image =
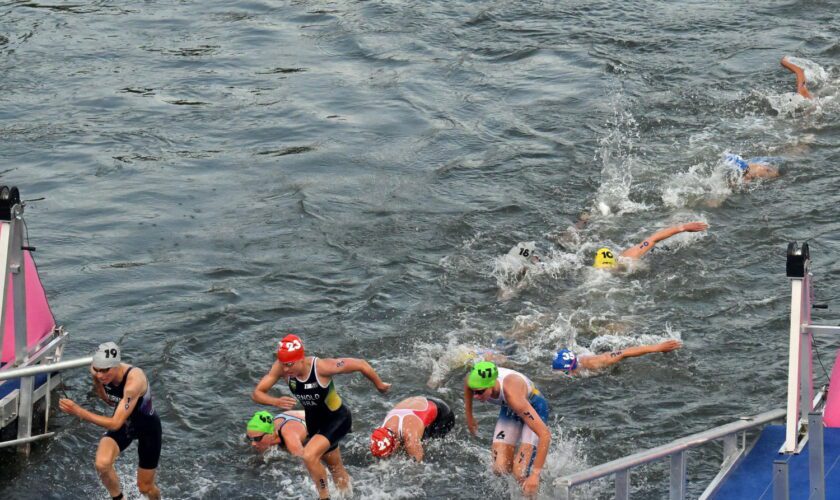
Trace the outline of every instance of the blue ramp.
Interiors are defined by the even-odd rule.
[[[742,500],[751,499],[772,500],[773,496],[772,474],[774,461],[785,456],[778,453],[784,441],[786,428],[780,425],[772,425],[764,428],[755,446],[728,477],[713,498],[717,500]],[[840,500],[840,428],[824,428],[824,456],[826,499]],[[801,454],[788,457],[789,471],[788,480],[790,488],[790,498],[794,500],[807,500],[809,496],[809,454],[807,445]]]

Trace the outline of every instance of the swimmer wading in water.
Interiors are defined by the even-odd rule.
[[[290,333],[279,342],[276,360],[268,373],[260,381],[252,394],[252,399],[258,403],[274,406],[283,410],[290,410],[298,401],[303,407],[308,438],[303,450],[303,461],[315,485],[320,499],[329,498],[326,469],[322,463],[326,463],[337,487],[347,493],[350,489],[350,478],[343,466],[339,446],[340,441],[351,431],[352,421],[351,413],[338,395],[332,376],[360,372],[373,383],[378,390],[383,393],[388,391],[390,384],[384,383],[366,360],[351,358],[323,359],[304,356],[304,347],[300,338]],[[273,397],[267,393],[282,377],[294,397]]]
[[[551,436],[546,424],[549,414],[548,403],[528,378],[517,371],[497,367],[493,362],[483,361],[476,364],[470,372],[464,382],[464,396],[466,420],[470,433],[476,435],[477,427],[472,410],[473,399],[501,406],[494,433],[492,448],[494,473],[501,475],[512,473],[520,484],[525,495],[531,496],[537,493],[541,474],[548,452]]]

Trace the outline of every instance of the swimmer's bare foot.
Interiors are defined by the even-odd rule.
[[[669,341],[662,342],[656,345],[656,352],[669,352],[678,349],[682,347],[682,343],[677,340],[667,340]]]
[[[781,65],[795,74],[796,78],[797,92],[803,97],[809,99],[812,97],[806,86],[806,80],[803,69],[789,61],[790,60],[786,56],[781,59]]]

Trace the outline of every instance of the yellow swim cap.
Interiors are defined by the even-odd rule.
[[[614,268],[617,264],[615,256],[609,248],[604,247],[597,250],[593,264],[594,267],[599,269],[606,268]]]

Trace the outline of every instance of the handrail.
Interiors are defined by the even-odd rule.
[[[559,478],[554,484],[569,487],[592,481],[599,478],[627,470],[647,463],[724,437],[728,435],[753,428],[785,417],[786,411],[781,408],[766,412],[734,422],[685,437],[664,445],[621,458],[583,471]]]
[[[836,326],[817,325],[811,324],[802,324],[801,328],[803,332],[816,333],[840,333],[840,327]]]
[[[85,357],[48,364],[42,364],[20,368],[15,368],[4,370],[0,370],[0,381],[19,378],[69,369],[76,368],[92,364],[92,356]]]

